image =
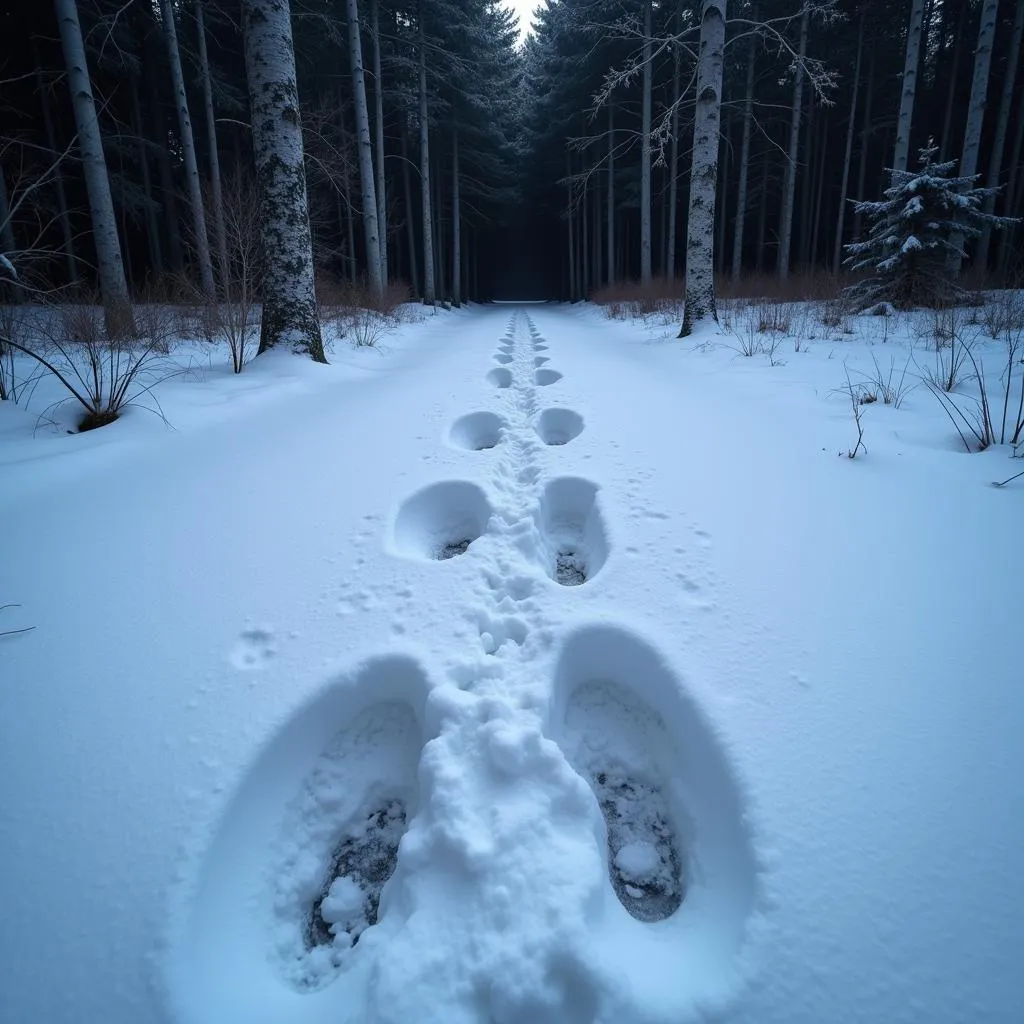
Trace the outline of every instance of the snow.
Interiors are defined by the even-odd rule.
[[[1017,1021],[1024,990],[1018,965],[1024,904],[1019,606],[1024,485],[988,486],[1020,468],[1007,446],[966,455],[938,402],[921,386],[895,406],[863,406],[867,455],[845,457],[856,436],[845,386],[913,359],[912,376],[940,357],[919,341],[927,316],[852,317],[848,336],[797,307],[783,353],[742,358],[727,323],[678,343],[675,323],[609,321],[594,306],[471,307],[402,326],[376,351],[335,347],[330,367],[285,354],[259,358],[237,378],[222,370],[228,356],[182,343],[169,358],[204,368],[158,385],[165,422],[139,409],[90,434],[66,435],[70,409],[38,416],[58,395],[43,381],[26,407],[0,404],[0,510],[5,530],[0,629],[35,628],[0,640],[0,800],[4,824],[1,1020],[122,1024],[393,1022],[512,1024],[627,1022]]]

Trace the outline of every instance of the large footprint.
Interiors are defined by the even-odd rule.
[[[220,819],[211,842],[182,880],[186,890],[175,901],[185,916],[172,927],[167,983],[179,1017],[193,1024],[220,1024],[231,1019],[253,1024],[310,1024],[327,1019],[352,1022],[344,1007],[364,1005],[377,953],[403,925],[403,908],[387,883],[397,866],[401,837],[418,810],[418,768],[424,741],[422,723],[429,684],[419,665],[409,658],[393,656],[367,661],[358,671],[331,682],[276,729],[246,771]]]
[[[685,885],[680,825],[674,818],[664,788],[667,783],[660,760],[669,745],[664,721],[634,693],[617,683],[596,681],[582,684],[569,697],[565,721],[569,758],[575,769],[588,781],[596,796],[606,822],[610,881],[621,904],[635,918],[649,923],[671,917],[683,901]]]
[[[758,868],[747,826],[747,811],[730,766],[702,712],[690,698],[672,670],[648,643],[626,628],[597,624],[576,630],[565,642],[558,659],[549,729],[571,766],[589,785],[595,797],[593,813],[603,821],[606,837],[606,909],[591,935],[602,962],[629,975],[638,1006],[622,1009],[619,1019],[646,1019],[638,1008],[650,998],[660,1006],[658,1019],[683,1019],[698,1005],[730,1000],[738,990],[744,958],[739,955],[758,901]]]
[[[396,868],[399,844],[415,801],[415,778],[422,742],[418,721],[408,703],[383,701],[368,708],[337,734],[303,784],[282,826],[282,862],[274,904],[279,920],[279,950],[286,977],[300,987],[316,988],[328,982],[365,931],[377,923],[382,890]]]

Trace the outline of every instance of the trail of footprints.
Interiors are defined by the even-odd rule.
[[[506,397],[503,412],[476,411],[457,418],[447,435],[451,445],[473,452],[499,451],[494,470],[496,488],[506,499],[500,515],[509,538],[533,538],[532,553],[555,583],[567,588],[581,587],[594,579],[607,559],[608,545],[597,501],[598,486],[585,479],[567,476],[550,480],[537,498],[530,489],[540,476],[538,446],[566,447],[584,431],[584,418],[571,409],[554,406],[537,411],[537,389],[557,384],[563,375],[548,366],[547,346],[525,314],[514,314],[485,380]],[[567,718],[579,732],[569,761],[591,786],[606,823],[610,882],[622,906],[638,921],[655,922],[671,916],[681,905],[685,889],[682,848],[656,772],[638,773],[629,754],[602,740],[591,752],[588,739],[621,731],[621,722],[605,721],[610,706],[618,718],[637,714],[611,695],[596,703],[585,686],[569,699]],[[303,922],[306,950],[329,946],[342,951],[355,945],[366,928],[376,923],[382,888],[395,870],[400,839],[406,825],[407,806],[387,791],[371,807],[365,807],[337,841],[327,870]],[[401,507],[393,530],[397,551],[410,557],[445,561],[466,555],[497,513],[481,488],[465,481],[439,482],[413,495]],[[532,579],[488,573],[494,610],[477,614],[484,653],[498,656],[507,645],[524,646],[530,637],[524,620],[506,613],[509,601],[518,606],[533,593]],[[665,731],[656,715],[644,709],[650,731]],[[518,340],[525,325],[531,337],[528,350]],[[646,745],[644,734],[628,737],[637,748]]]

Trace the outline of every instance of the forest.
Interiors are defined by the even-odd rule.
[[[920,150],[934,140],[935,156],[988,189],[985,212],[1018,218],[1024,208],[1024,76],[1020,72],[1023,5],[1013,0],[771,0],[709,4],[647,0],[553,0],[539,7],[522,46],[514,14],[493,0],[345,0],[295,0],[290,4],[212,0],[62,0],[8,4],[0,39],[0,246],[17,278],[4,274],[7,301],[43,294],[56,299],[105,291],[138,299],[225,295],[233,285],[259,293],[277,255],[264,252],[245,43],[246,20],[271,7],[290,20],[312,258],[319,294],[411,296],[429,303],[516,297],[577,299],[635,290],[681,295],[689,236],[707,236],[718,280],[806,293],[808,278],[843,274],[846,245],[863,237],[867,227],[855,201],[879,201],[893,170],[915,169]],[[694,146],[702,23],[711,12],[724,20],[715,145]],[[1022,270],[1019,227],[971,238],[964,270],[984,281],[1016,280]],[[697,193],[710,197],[710,219],[694,220]],[[691,190],[695,154],[702,162]]]

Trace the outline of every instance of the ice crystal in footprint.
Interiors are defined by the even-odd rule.
[[[647,783],[631,777],[620,768],[612,767],[589,779],[605,818],[608,832],[608,852],[610,881],[622,905],[634,918],[646,922],[663,920],[673,914],[682,903],[684,888],[678,843],[662,794]]]
[[[379,904],[383,886],[393,874],[397,865],[398,847],[406,825],[406,808],[400,800],[391,800],[368,815],[358,828],[342,840],[334,854],[328,876],[307,920],[305,939],[307,950],[330,943],[354,946],[366,929],[377,923]]]

